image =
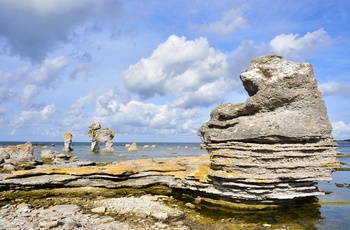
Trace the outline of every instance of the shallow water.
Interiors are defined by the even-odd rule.
[[[289,226],[290,229],[330,229],[334,230],[339,229],[349,229],[350,223],[350,171],[344,170],[350,167],[350,142],[339,142],[339,146],[338,151],[345,154],[347,154],[338,160],[343,163],[343,171],[339,170],[332,174],[332,181],[322,181],[318,182],[318,187],[322,190],[327,192],[327,195],[318,197],[320,203],[306,204],[301,204],[291,207],[285,207],[278,210],[246,212],[242,211],[233,211],[229,213],[220,213],[215,210],[212,212],[206,212],[206,214],[221,218],[221,217],[232,218],[253,223],[265,223]],[[120,161],[145,158],[169,158],[187,156],[193,156],[203,154],[207,154],[206,150],[200,149],[200,143],[138,143],[139,152],[128,152],[124,146],[131,143],[114,143],[115,152],[111,153],[107,153],[103,152],[97,153],[90,152],[90,148],[89,143],[73,143],[74,151],[70,152],[73,156],[79,156],[79,160],[87,161],[104,162]],[[61,151],[63,147],[63,143],[44,143],[45,146],[35,147],[35,156],[39,157],[40,151],[47,148]],[[0,146],[14,145],[18,143],[0,143]],[[156,148],[143,148],[144,145],[156,145]],[[53,148],[50,144],[54,144]],[[102,143],[101,149],[104,147]]]

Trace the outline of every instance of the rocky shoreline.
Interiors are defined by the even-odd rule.
[[[274,209],[280,211],[292,206],[317,204],[314,197],[326,194],[318,188],[316,181],[331,180],[331,173],[341,166],[336,156],[338,148],[331,135],[331,125],[328,119],[326,107],[318,88],[311,64],[307,63],[290,62],[277,55],[267,55],[253,60],[250,66],[240,76],[243,84],[249,95],[248,99],[240,104],[227,103],[218,106],[212,111],[210,120],[201,127],[199,134],[209,154],[190,157],[181,157],[170,159],[142,159],[109,163],[83,162],[67,153],[47,151],[41,153],[42,160],[37,160],[33,155],[33,147],[30,143],[0,149],[0,163],[3,169],[0,175],[0,201],[15,203],[2,206],[0,224],[7,229],[108,229],[112,227],[119,229],[240,229],[248,229],[250,224],[231,219],[226,223],[208,221],[203,225],[203,218],[190,215],[189,209],[199,211],[204,207],[208,207],[216,212],[223,210],[230,212],[238,210],[270,211]],[[114,132],[106,128],[99,132],[100,124],[91,124],[89,133],[94,147],[90,151],[99,151],[99,141],[106,141],[111,149]],[[34,205],[42,199],[55,197],[50,205],[36,209]],[[255,219],[253,228],[281,227]],[[61,198],[71,197],[75,199],[59,204],[54,203]],[[318,207],[313,207],[315,217],[310,218],[320,219]],[[71,143],[71,135],[66,134],[67,144]],[[179,206],[176,200],[188,201]],[[78,198],[87,197],[81,204]],[[21,226],[28,221],[31,225]],[[217,217],[219,213],[210,213]],[[73,218],[68,218],[70,212]]]
[[[184,217],[185,213],[175,206],[169,207],[163,202],[168,198],[163,196],[142,196],[137,198],[136,197],[114,198],[89,201],[77,198],[67,201],[74,204],[58,204],[47,207],[35,207],[27,203],[9,204],[1,207],[0,212],[0,229],[8,230],[11,229],[75,229],[171,229],[184,230],[191,229],[180,220]],[[48,201],[55,201],[52,197]]]

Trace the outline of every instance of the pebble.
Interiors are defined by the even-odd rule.
[[[98,207],[91,209],[91,212],[96,213],[102,213],[106,212],[106,208],[102,206],[100,207]]]

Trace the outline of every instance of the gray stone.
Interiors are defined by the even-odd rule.
[[[76,221],[74,219],[70,218],[68,219],[64,222],[64,223],[62,227],[62,229],[67,230],[75,229],[77,225]]]
[[[91,212],[96,213],[105,213],[106,211],[106,207],[101,206],[99,207],[98,207],[91,209]]]
[[[10,171],[10,172],[15,170],[15,166],[9,163],[7,163],[3,165],[3,169],[6,171]]]
[[[43,221],[38,225],[44,229],[48,229],[53,228],[58,226],[58,221]]]
[[[59,152],[54,150],[48,149],[44,149],[40,151],[40,158],[43,159],[52,159],[52,160],[59,154],[60,154]]]

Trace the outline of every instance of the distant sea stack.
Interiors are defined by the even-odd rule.
[[[273,202],[298,198],[305,198],[325,194],[317,188],[315,181],[322,180],[331,180],[330,175],[339,164],[336,155],[337,144],[333,140],[331,133],[332,129],[327,115],[327,111],[322,96],[317,87],[317,83],[311,64],[307,63],[288,61],[277,55],[267,55],[253,60],[249,68],[241,73],[240,78],[249,96],[245,103],[235,104],[228,103],[217,106],[210,114],[210,120],[200,128],[199,135],[206,146],[210,155],[210,169],[208,175],[215,187],[228,197],[243,201],[254,201]]]

